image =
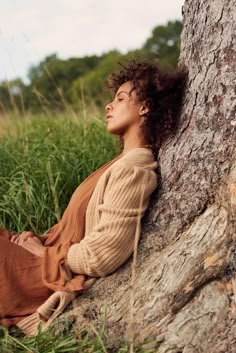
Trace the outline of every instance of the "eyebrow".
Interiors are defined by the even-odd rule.
[[[118,97],[121,93],[125,93],[125,94],[129,95],[129,93],[124,91],[120,91],[116,96]]]

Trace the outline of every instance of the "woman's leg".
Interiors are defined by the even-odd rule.
[[[0,227],[0,286],[1,290],[0,301],[0,324],[6,327],[14,325],[25,317],[35,312],[36,310],[53,292],[42,284],[42,259],[39,257],[31,253],[22,247],[10,241],[12,233]]]

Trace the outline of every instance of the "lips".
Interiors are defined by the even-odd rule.
[[[111,115],[107,115],[106,118],[107,123],[109,120],[110,119],[113,117]]]

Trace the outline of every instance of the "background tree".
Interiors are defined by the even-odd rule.
[[[160,171],[159,187],[151,202],[150,209],[143,220],[142,237],[138,250],[135,286],[131,288],[131,262],[129,261],[115,273],[105,278],[99,279],[92,288],[77,298],[73,308],[68,314],[75,315],[79,328],[83,323],[101,322],[105,304],[108,308],[107,326],[113,337],[112,346],[118,345],[120,339],[127,337],[127,331],[132,339],[135,328],[140,340],[151,334],[158,343],[158,353],[224,353],[234,353],[236,345],[236,244],[235,240],[236,218],[236,164],[235,147],[236,143],[235,94],[236,64],[235,45],[234,0],[199,0],[194,2],[187,0],[184,7],[183,30],[179,63],[187,65],[189,71],[179,128],[175,137],[166,142],[159,153]],[[133,310],[130,306],[130,297],[134,305]]]
[[[70,58],[66,60],[59,59],[55,53],[46,57],[38,66],[34,66],[30,68],[28,76],[30,80],[30,83],[26,91],[26,105],[28,109],[40,110],[44,104],[48,109],[53,110],[61,111],[66,109],[67,103],[71,103],[71,96],[70,91],[72,82],[95,68],[99,61],[99,57],[95,55],[90,56],[86,56],[82,58]]]
[[[0,112],[6,113],[10,110],[14,112],[16,114],[24,113],[25,109],[23,95],[24,89],[25,91],[25,86],[23,82],[20,78],[16,78],[16,79],[9,81],[3,81],[0,85]]]
[[[86,74],[82,75],[77,79],[72,82],[70,93],[71,100],[74,107],[81,107],[81,104],[91,105],[92,103],[98,106],[102,106],[107,99],[108,95],[106,95],[103,89],[105,80],[109,73],[113,71],[117,68],[119,60],[124,56],[118,51],[115,50],[102,54],[97,65],[97,66],[87,72]],[[85,103],[80,102],[85,98]]]
[[[175,21],[170,21],[165,25],[158,25],[152,30],[152,34],[147,40],[142,47],[143,52],[146,57],[150,58],[158,58],[161,65],[164,66],[176,66],[180,51],[180,36],[182,28],[182,23],[177,20]]]

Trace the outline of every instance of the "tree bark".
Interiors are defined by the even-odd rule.
[[[236,4],[234,0],[187,0],[184,5],[183,26],[179,64],[185,64],[189,71],[179,128],[174,138],[167,141],[160,151],[160,182],[158,190],[152,197],[149,209],[142,222],[142,236],[138,249],[134,292],[130,286],[131,274],[131,259],[115,273],[105,278],[100,279],[86,292],[77,298],[69,314],[76,315],[78,327],[87,322],[96,324],[103,320],[104,306],[108,307],[107,318],[107,329],[113,336],[111,344],[118,345],[120,338],[126,339],[137,333],[136,341],[140,342],[150,334],[157,343],[159,353],[193,353],[197,352],[212,353],[236,353],[236,180],[236,157],[235,152],[236,130],[235,106],[236,80],[236,61],[235,42]],[[133,317],[129,301],[133,296]]]

